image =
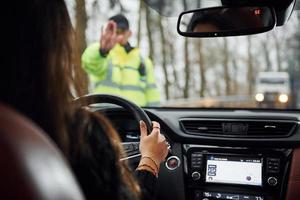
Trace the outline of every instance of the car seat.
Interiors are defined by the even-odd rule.
[[[11,108],[0,103],[0,199],[7,200],[52,200],[56,199],[61,200],[83,200],[84,198],[81,190],[71,170],[59,149],[37,125]]]

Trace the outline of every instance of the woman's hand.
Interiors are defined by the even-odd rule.
[[[160,163],[163,162],[168,154],[168,149],[165,138],[164,136],[160,134],[160,124],[156,122],[153,122],[153,129],[151,133],[152,134],[147,135],[147,129],[146,125],[142,120],[140,123],[141,136],[140,143],[140,150],[142,157],[141,163],[142,162],[144,162],[151,163],[151,159],[154,161],[157,166],[155,166],[155,168],[159,168]]]

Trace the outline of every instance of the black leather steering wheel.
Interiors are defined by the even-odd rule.
[[[121,97],[112,95],[104,94],[89,94],[91,95],[87,95],[74,99],[75,102],[83,107],[85,106],[89,106],[93,104],[104,103],[114,104],[120,106],[130,112],[134,115],[137,121],[139,121],[143,120],[145,123],[147,127],[148,134],[150,134],[152,130],[152,123],[150,119],[143,109],[138,106],[134,103],[127,100]],[[129,152],[131,153],[127,157],[122,159],[123,160],[127,160],[138,157],[140,155],[139,152],[139,142],[132,142],[134,143],[126,142],[128,143],[123,143],[123,146],[127,154]]]
[[[89,94],[91,95],[86,95],[78,98],[74,100],[77,103],[81,103],[82,106],[88,106],[92,104],[103,103],[108,103],[117,105],[122,107],[133,114],[138,121],[143,121],[146,123],[148,134],[150,134],[152,129],[152,123],[150,119],[143,109],[138,106],[134,103],[121,97],[112,95],[104,94]]]

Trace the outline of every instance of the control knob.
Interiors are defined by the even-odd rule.
[[[199,172],[195,171],[196,172],[193,172],[191,176],[194,181],[196,181],[200,179],[201,178],[201,174]]]
[[[271,186],[275,186],[279,183],[278,182],[277,178],[273,177],[269,177],[267,180],[267,183]]]

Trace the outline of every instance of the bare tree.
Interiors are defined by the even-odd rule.
[[[221,83],[222,75],[217,71],[215,72],[216,78],[215,84],[216,96],[220,96],[223,95],[221,91]]]
[[[275,45],[276,53],[277,67],[278,71],[282,71],[282,57],[281,55],[282,47],[283,39],[285,38],[281,37],[279,38],[277,34],[279,33],[275,32],[277,33],[273,32],[272,36],[273,35]]]
[[[88,20],[86,11],[85,2],[86,4],[85,0],[76,0],[75,11],[76,9],[76,16],[75,14],[76,19],[76,23],[75,27],[77,43],[80,53],[82,53],[86,47],[86,36],[87,20]]]
[[[173,96],[174,98],[179,97],[179,93],[180,93],[182,89],[179,83],[179,81],[176,66],[176,58],[175,49],[175,45],[173,41],[174,34],[173,36],[172,33],[173,35],[172,31],[169,30],[171,29],[167,29],[166,32],[169,37],[166,37],[167,46],[166,50],[167,50],[168,57],[168,62],[171,66],[172,70],[173,80],[172,85],[175,90]]]
[[[231,91],[231,79],[229,71],[229,59],[230,55],[229,51],[227,38],[223,38],[223,61],[224,75],[225,87],[225,91],[226,95],[230,95]]]
[[[266,66],[265,71],[270,71],[272,70],[272,66],[270,56],[269,41],[269,34],[266,34],[266,38],[264,38],[261,42],[263,54],[265,60]]]
[[[251,50],[252,48],[252,43],[251,36],[247,36],[247,44],[248,42],[247,53],[248,54],[247,63],[248,69],[247,74],[248,90],[248,94],[251,95],[253,94],[254,87],[253,86],[254,80],[254,76],[253,72],[254,74],[253,58]]]
[[[143,4],[145,8],[146,12],[146,22],[147,32],[149,48],[149,55],[150,59],[151,59],[154,61],[153,59],[155,57],[153,56],[154,54],[153,42],[152,31],[153,22],[151,18],[151,15],[149,6],[146,6]]]
[[[119,6],[121,12],[124,12],[125,11],[124,7],[121,2],[120,0],[109,0],[110,6],[110,8],[115,8],[113,7]],[[94,0],[97,1],[99,0]]]
[[[188,38],[185,38],[184,43],[184,53],[185,69],[185,77],[184,92],[184,98],[188,98],[189,97],[189,93],[190,85],[189,86],[190,79],[190,75],[191,71],[190,68],[189,51],[189,42]],[[186,0],[182,0],[183,8],[185,11],[187,8],[187,2]]]
[[[161,16],[159,16],[158,21],[160,33],[161,45],[162,62],[162,66],[164,73],[165,83],[164,85],[166,98],[167,100],[170,99],[170,95],[169,88],[170,84],[168,71],[167,68],[167,64],[166,45],[166,41],[164,29],[163,22],[163,20]]]
[[[190,85],[189,86],[190,80],[190,68],[189,51],[189,42],[188,38],[185,38],[184,41],[184,53],[185,73],[185,77],[184,94],[184,98],[188,98],[189,97],[189,93]]]
[[[85,0],[76,0],[75,3],[75,8],[74,8],[76,13],[75,16],[76,21],[75,28],[76,39],[78,54],[81,55],[85,49],[87,45],[86,40],[86,35],[87,21],[88,19],[85,6],[86,4]],[[86,94],[88,93],[88,89],[89,81],[87,74],[84,74],[82,78],[83,78],[83,81],[84,85],[82,85],[83,90]]]
[[[233,69],[232,87],[231,90],[232,94],[237,94],[239,90],[238,79],[238,68],[237,61],[235,56],[232,56],[231,58]]]
[[[199,93],[200,97],[204,97],[205,96],[206,84],[206,66],[205,59],[203,51],[203,40],[199,39],[198,39],[196,44],[198,53],[198,59],[200,75],[201,82],[200,86],[200,90]]]
[[[145,3],[141,0],[140,1],[139,11],[138,20],[138,25],[137,40],[137,46],[140,46],[141,36],[141,32],[142,30],[141,31],[142,24],[142,20],[143,22],[142,18],[143,14],[143,3]]]

